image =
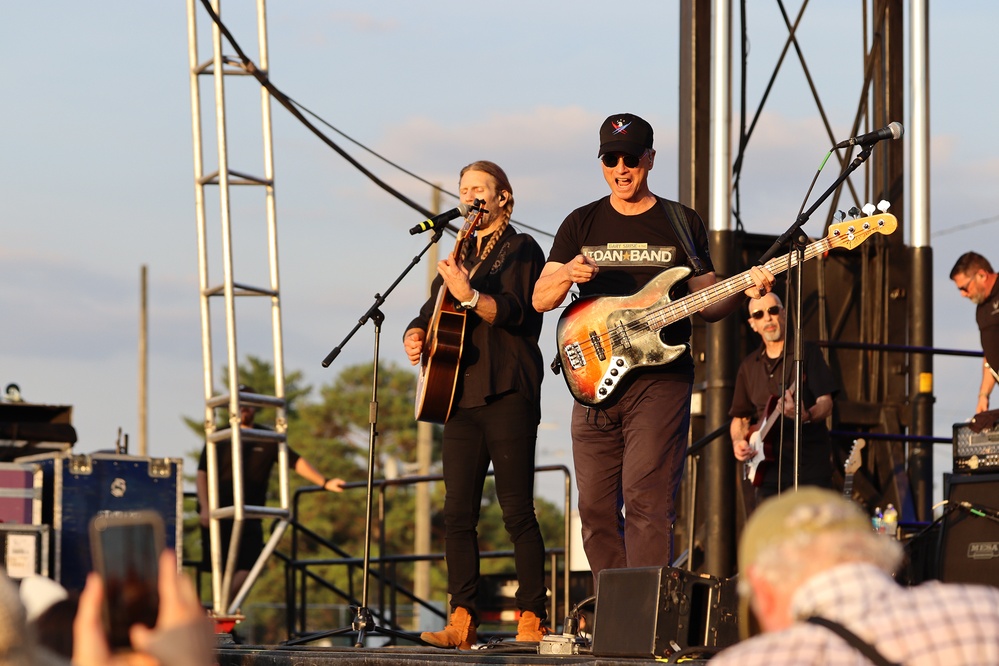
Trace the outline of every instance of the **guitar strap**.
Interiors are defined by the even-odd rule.
[[[805,620],[809,623],[825,627],[834,632],[859,651],[868,659],[873,663],[879,666],[900,666],[899,664],[890,661],[883,655],[871,644],[863,640],[854,633],[841,624],[818,616],[813,616]]]
[[[657,196],[657,200],[663,208],[673,228],[675,233],[688,257],[689,263],[693,270],[695,275],[701,275],[707,271],[694,246],[689,227],[686,223],[686,215],[681,204]]]

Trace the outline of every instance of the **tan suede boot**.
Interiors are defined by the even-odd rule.
[[[540,642],[544,636],[550,633],[550,629],[546,626],[542,624],[540,619],[537,615],[530,611],[523,611],[518,622],[518,629],[516,637],[516,641],[521,642]]]
[[[457,648],[461,650],[469,650],[477,641],[476,626],[466,608],[458,606],[451,614],[448,625],[442,630],[437,632],[422,632],[421,639],[425,642],[437,647],[450,648]]]

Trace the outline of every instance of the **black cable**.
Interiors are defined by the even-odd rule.
[[[247,57],[229,31],[212,8],[209,0],[201,0],[203,4],[213,21],[232,46],[242,62],[244,69],[269,91],[274,98],[321,140],[370,179],[374,183],[393,196],[428,218],[432,217],[433,213],[393,188],[367,169],[343,149],[310,123],[289,99],[271,83],[266,73],[257,68],[254,62]]]
[[[352,156],[323,133],[305,117],[300,109],[308,113],[321,123],[384,162],[434,189],[457,199],[458,195],[447,191],[393,162],[352,138],[279,90],[270,80],[268,74],[260,70],[241,48],[232,35],[212,8],[209,0],[201,0],[212,20],[236,52],[245,70],[250,74],[283,106],[298,120],[321,140],[382,189],[429,219],[434,215],[430,211],[387,184],[366,168]],[[511,219],[518,225],[540,234],[553,237],[551,233]],[[449,226],[447,230],[454,233]]]

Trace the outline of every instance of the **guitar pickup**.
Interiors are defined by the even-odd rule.
[[[600,361],[606,361],[606,353],[601,343],[600,338],[596,331],[590,331],[589,336],[592,346]]]
[[[576,370],[586,365],[585,359],[578,343],[571,343],[564,346],[563,350],[571,368]]]
[[[615,327],[615,333],[613,338],[626,349],[630,349],[632,346],[628,334],[627,329],[623,321],[619,321]]]

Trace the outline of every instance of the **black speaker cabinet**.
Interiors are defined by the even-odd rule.
[[[725,581],[671,567],[649,567],[604,570],[599,573],[593,632],[592,652],[593,656],[661,658],[692,647],[725,647],[738,641],[737,596],[734,579]]]
[[[939,558],[939,577],[942,581],[993,585],[999,587],[999,523],[994,516],[999,510],[999,474],[969,476],[950,475],[947,494],[949,512],[945,518],[941,528]],[[960,502],[967,502],[980,508],[992,510],[993,518],[981,516],[958,506]]]

